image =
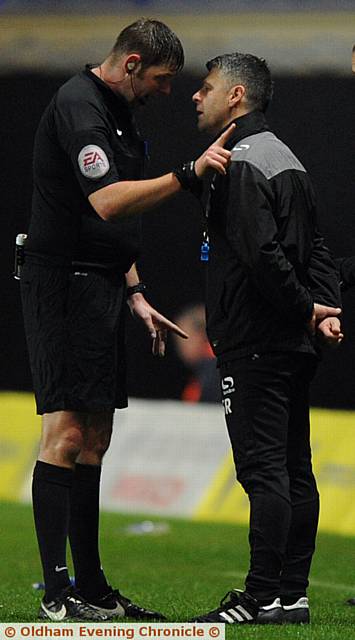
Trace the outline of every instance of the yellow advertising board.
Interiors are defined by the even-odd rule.
[[[36,414],[35,403],[32,393],[12,393],[1,392],[0,397],[0,466],[1,470],[0,479],[0,499],[16,499],[20,498],[24,481],[30,470],[36,457],[40,432],[40,419]]]
[[[311,414],[312,442],[313,454],[313,465],[321,498],[320,530],[338,533],[349,535],[355,535],[355,412],[340,411],[320,409],[312,409]],[[195,513],[195,519],[247,523],[249,516],[249,503],[246,495],[235,479],[235,471],[232,457],[230,452],[225,458],[212,481]]]
[[[114,429],[114,438],[105,462],[102,492],[102,507],[119,511],[131,511],[136,508],[140,512],[152,513],[215,521],[247,523],[249,516],[249,499],[236,481],[234,466],[220,406],[194,405],[178,402],[131,400],[129,412],[118,415],[119,429]],[[313,464],[321,498],[320,530],[355,536],[355,412],[314,409],[311,412]],[[36,415],[33,395],[29,393],[2,393],[0,395],[0,499],[12,500],[29,499],[31,472],[37,453],[40,434],[40,417]],[[144,476],[145,499],[147,497],[147,477],[156,500],[137,503],[137,477],[141,477],[147,463],[147,451],[149,464],[146,474],[155,472],[153,476]],[[130,478],[129,493],[124,502],[117,489],[127,486],[127,478]],[[175,425],[173,435],[167,427],[169,420]],[[116,475],[125,471],[123,480]],[[151,425],[147,442],[147,424]],[[132,496],[132,477],[135,492]],[[175,437],[172,447],[170,440]],[[201,456],[201,446],[205,447]],[[180,452],[177,460],[176,451]]]

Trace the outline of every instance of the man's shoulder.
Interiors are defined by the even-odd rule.
[[[95,99],[95,88],[92,82],[91,83],[82,71],[69,79],[60,87],[57,93],[57,99],[56,101],[58,106],[63,106],[74,103]]]
[[[79,73],[71,78],[64,84],[60,88],[55,97],[53,105],[56,120],[58,127],[64,125],[65,129],[71,132],[79,131],[94,127],[98,124],[105,122],[106,114],[104,105],[93,82],[85,76],[85,73]]]
[[[288,146],[279,139],[270,131],[263,131],[240,140],[232,149],[231,161],[237,163],[244,162],[248,163],[260,171],[264,176],[268,180],[285,171],[290,170],[300,171],[305,173],[306,170],[301,163]]]

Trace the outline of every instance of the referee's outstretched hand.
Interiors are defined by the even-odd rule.
[[[226,175],[226,171],[229,165],[231,156],[231,151],[224,149],[224,146],[235,129],[236,126],[233,122],[195,162],[194,166],[195,172],[198,178],[202,178],[209,171],[214,170],[223,175]]]
[[[152,344],[152,354],[162,357],[165,355],[167,336],[168,331],[172,331],[182,338],[187,339],[189,337],[181,328],[154,309],[145,299],[140,292],[129,297],[128,302],[129,307],[132,314],[135,317],[142,320],[146,326],[153,341]]]

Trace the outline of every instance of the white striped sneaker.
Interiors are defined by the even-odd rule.
[[[268,609],[260,607],[258,601],[249,594],[238,589],[234,589],[226,594],[219,607],[203,615],[197,616],[189,622],[213,622],[229,624],[260,624],[271,623],[280,624],[282,621],[282,608],[279,599],[276,599]],[[258,620],[259,612],[263,609],[264,621]]]
[[[283,620],[285,623],[298,624],[309,624],[310,622],[309,602],[307,597],[302,597],[298,599],[298,600],[291,604],[286,605],[282,605],[283,613]]]
[[[280,598],[276,598],[273,602],[267,605],[259,606],[256,622],[259,624],[279,624],[283,623],[284,619],[283,610]]]

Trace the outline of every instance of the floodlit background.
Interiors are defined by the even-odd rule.
[[[355,254],[354,179],[355,120],[354,109],[355,77],[351,77],[351,51],[355,34],[355,0],[321,1],[200,1],[138,0],[134,1],[52,0],[0,0],[0,38],[1,240],[0,265],[1,305],[0,415],[3,472],[0,495],[18,499],[28,497],[28,480],[38,440],[38,420],[33,418],[34,408],[30,393],[31,383],[22,324],[18,283],[11,278],[15,234],[27,231],[31,197],[31,155],[34,134],[42,111],[57,88],[87,62],[101,62],[121,29],[142,15],[163,20],[177,32],[186,50],[186,68],[176,80],[170,97],[153,99],[137,113],[139,127],[150,146],[149,176],[156,176],[199,154],[209,140],[197,132],[191,96],[198,87],[208,59],[222,53],[240,49],[267,58],[275,80],[275,96],[267,117],[275,133],[289,144],[312,175],[320,204],[320,226],[335,256]],[[228,494],[234,480],[220,405],[182,404],[179,400],[194,376],[190,364],[179,355],[179,346],[171,341],[165,360],[151,358],[149,340],[142,329],[128,318],[128,375],[130,395],[135,398],[131,412],[122,413],[122,423],[134,430],[139,456],[129,463],[128,431],[123,426],[121,442],[113,443],[112,466],[108,457],[104,499],[110,508],[135,510],[203,517],[216,517],[216,504],[226,501],[219,518],[238,513],[243,522],[247,516],[243,493]],[[355,503],[354,413],[355,407],[355,291],[351,291],[344,296],[346,340],[336,352],[326,354],[311,393],[314,411],[314,450],[326,511],[322,515],[324,529],[355,533],[355,517],[347,506]],[[148,287],[148,299],[163,312],[174,319],[186,305],[204,302],[204,271],[198,257],[201,238],[200,208],[191,196],[184,194],[144,217],[145,250],[138,267]],[[117,469],[116,447],[127,452]],[[174,446],[169,448],[168,431],[174,429]]]

